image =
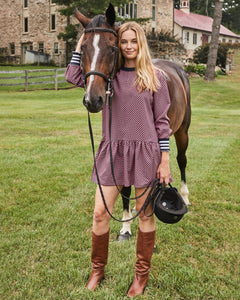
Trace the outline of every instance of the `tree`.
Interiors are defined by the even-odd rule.
[[[220,28],[222,17],[222,12],[223,4],[224,0],[215,0],[214,16],[213,21],[212,28],[212,32],[210,46],[209,50],[207,66],[205,75],[204,79],[208,81],[212,81],[215,80],[215,68],[216,64],[218,47],[219,41],[219,36]]]

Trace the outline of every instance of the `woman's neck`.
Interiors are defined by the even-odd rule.
[[[124,63],[124,67],[127,68],[136,68],[136,60],[135,59],[133,60],[125,60]]]

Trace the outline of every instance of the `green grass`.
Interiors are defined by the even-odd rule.
[[[0,299],[126,299],[126,291],[134,275],[137,220],[132,225],[133,236],[129,243],[118,244],[115,240],[122,225],[111,220],[111,230],[109,256],[109,262],[106,268],[106,279],[95,293],[86,290],[85,285],[90,272],[91,232],[95,185],[90,180],[93,161],[87,124],[87,114],[82,104],[82,89],[71,89],[58,91],[13,92],[0,90],[0,213],[1,231],[0,254]],[[167,225],[157,222],[157,230],[156,251],[153,256],[149,282],[144,295],[138,299],[240,299],[239,249],[240,231],[240,199],[239,195],[240,139],[240,57],[238,56],[238,66],[231,77],[218,77],[214,83],[207,83],[201,79],[191,79],[192,101],[192,123],[190,129],[187,176],[191,205],[189,212],[177,225]],[[171,166],[175,186],[180,187],[180,177],[175,158],[176,150],[173,139],[171,139]],[[101,114],[91,115],[96,145],[101,137]],[[122,206],[119,198],[114,213],[121,218]]]

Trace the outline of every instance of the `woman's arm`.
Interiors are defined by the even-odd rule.
[[[159,141],[161,156],[161,161],[157,171],[157,176],[160,180],[160,184],[161,183],[165,182],[166,186],[170,182],[171,178],[171,174],[169,162],[169,150],[170,152],[169,144],[169,140],[171,133],[169,118],[168,119],[167,113],[170,106],[170,98],[166,80],[164,75],[162,73],[159,78],[161,86],[158,91],[154,93],[154,111],[155,125]]]
[[[82,56],[80,52],[81,48],[81,46],[84,35],[82,35],[77,45],[76,50],[72,54],[71,62],[70,63],[67,67],[65,74],[65,77],[67,81],[78,87],[84,87],[84,82],[83,73],[81,67],[81,62]]]

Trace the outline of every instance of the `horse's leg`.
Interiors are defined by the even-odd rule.
[[[181,183],[182,181],[181,190],[181,194],[186,204],[186,205],[190,205],[189,199],[188,198],[189,192],[186,181],[186,176],[185,171],[187,163],[186,152],[188,145],[188,126],[186,126],[182,125],[176,133],[174,134],[176,142],[177,148],[177,159],[181,174]]]
[[[124,186],[121,192],[124,193],[122,194],[128,198],[127,200],[125,197],[122,197],[123,203],[123,216],[122,220],[126,220],[131,218],[132,216],[130,209],[129,200],[131,192],[131,186],[127,187]],[[118,241],[128,240],[130,237],[132,233],[131,232],[131,225],[132,221],[128,221],[130,222],[123,222],[123,225],[119,235],[118,236]]]

